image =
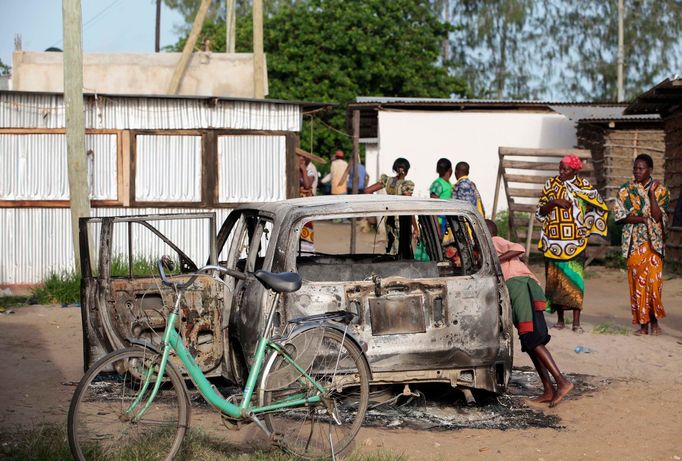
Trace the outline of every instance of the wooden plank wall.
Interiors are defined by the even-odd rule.
[[[665,144],[666,148],[665,165],[665,184],[669,189],[671,202],[670,203],[670,219],[682,192],[682,110],[677,110],[674,114],[666,119],[665,128]],[[672,261],[682,265],[682,227],[669,227],[666,243],[666,261]]]
[[[578,147],[591,150],[594,165],[596,185],[605,200],[614,199],[620,187],[632,178],[632,162],[637,155],[644,153],[650,154],[654,162],[654,176],[663,180],[665,171],[664,158],[665,148],[664,131],[657,129],[646,129],[622,127],[610,128],[603,124],[581,123],[577,129]]]

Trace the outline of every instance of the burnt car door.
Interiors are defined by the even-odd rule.
[[[192,213],[181,215],[157,215],[86,218],[80,220],[80,246],[82,281],[81,288],[84,358],[85,368],[109,351],[136,343],[144,342],[154,347],[160,344],[168,312],[168,306],[173,304],[174,294],[160,283],[155,266],[155,260],[163,254],[170,254],[177,262],[175,276],[181,278],[207,263],[216,263],[215,213]],[[208,376],[229,375],[223,364],[226,344],[222,335],[224,287],[209,275],[200,275],[185,295],[176,327],[201,368]]]
[[[225,310],[231,313],[226,325],[230,353],[228,362],[231,369],[232,379],[237,383],[243,383],[259,338],[264,319],[267,315],[264,311],[264,302],[267,292],[255,278],[249,277],[240,281],[226,275],[225,282],[231,292],[225,299]],[[268,252],[273,226],[273,220],[271,216],[258,211],[245,209],[232,212],[222,227],[218,235],[218,246],[223,249],[220,253],[220,264],[228,268],[244,273],[251,273],[261,269],[269,270],[272,257]]]

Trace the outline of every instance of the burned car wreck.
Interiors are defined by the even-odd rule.
[[[137,271],[134,253],[140,239],[135,234],[137,228],[159,241],[157,246],[146,252],[169,253],[178,261],[180,279],[208,262],[247,273],[262,269],[276,272],[291,271],[300,273],[304,281],[301,290],[280,297],[274,324],[283,332],[290,319],[342,309],[354,313],[351,338],[361,346],[369,365],[372,384],[446,383],[464,389],[479,389],[497,393],[505,392],[512,372],[512,323],[508,294],[486,225],[475,209],[464,202],[399,197],[367,196],[316,197],[243,205],[230,212],[217,233],[214,213],[85,218],[80,222],[80,246],[82,265],[82,306],[85,367],[110,350],[137,342],[159,343],[172,293],[162,286],[155,273]],[[226,276],[222,281],[202,274],[187,292],[177,328],[206,376],[220,376],[239,384],[246,375],[262,327],[267,316],[268,292],[254,279],[239,280]],[[174,241],[166,230],[174,228],[171,222],[194,222],[203,219],[209,248],[186,250],[187,242]],[[122,275],[114,275],[113,266],[122,262],[126,269]],[[376,224],[377,229],[368,229],[367,220]]]

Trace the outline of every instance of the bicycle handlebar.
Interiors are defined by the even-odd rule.
[[[174,287],[181,290],[186,288],[193,284],[199,273],[206,273],[213,270],[227,274],[239,280],[245,280],[248,278],[246,274],[235,270],[216,265],[207,265],[199,268],[187,282],[183,283],[174,283],[166,275],[164,268],[170,271],[173,271],[175,265],[169,255],[163,255],[157,262],[157,267],[163,284],[170,287]]]

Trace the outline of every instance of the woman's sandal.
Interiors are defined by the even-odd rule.
[[[565,328],[565,324],[563,324],[555,323],[551,328],[559,330],[563,330]]]
[[[638,336],[644,336],[648,335],[648,331],[640,329],[634,332],[633,335]]]
[[[584,331],[582,327],[580,326],[573,326],[572,329],[572,331],[578,334],[580,334],[584,333]]]
[[[657,327],[651,327],[651,335],[655,336],[659,336],[663,334],[663,333],[660,327],[656,326]]]

